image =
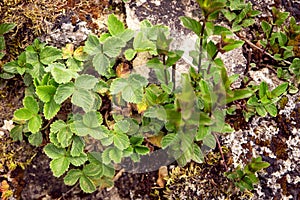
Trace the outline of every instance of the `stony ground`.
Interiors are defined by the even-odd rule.
[[[213,199],[206,194],[212,194],[221,198],[226,194],[226,188],[230,186],[227,179],[222,178],[223,165],[217,150],[207,158],[208,164],[197,165],[192,163],[184,168],[176,168],[176,163],[170,164],[167,168],[174,180],[173,184],[169,186],[169,190],[158,187],[157,182],[159,175],[159,170],[142,173],[134,173],[120,172],[116,178],[114,187],[100,190],[92,194],[84,194],[77,185],[73,187],[64,186],[62,179],[53,177],[49,167],[49,158],[42,151],[42,147],[34,148],[26,142],[14,142],[9,139],[10,124],[6,121],[11,120],[15,109],[21,107],[25,88],[20,76],[10,80],[0,80],[0,145],[0,181],[3,187],[6,181],[14,194],[10,199],[97,199],[114,200],[159,199],[166,195],[165,199]],[[221,142],[229,148],[225,155],[229,167],[234,167],[239,164],[244,164],[253,156],[261,155],[271,166],[259,175],[261,183],[255,187],[254,193],[237,193],[231,196],[230,199],[285,199],[300,199],[300,114],[300,94],[291,96],[287,95],[287,101],[276,118],[265,118],[255,117],[248,123],[244,121],[239,113],[225,119],[237,130],[232,134],[222,137]],[[42,32],[26,31],[32,36],[20,38],[23,44],[26,39],[29,45],[34,38],[33,34],[52,45],[61,46],[68,42],[81,44],[89,32],[99,33],[106,30],[105,20],[108,13],[115,13],[123,19],[129,27],[136,30],[138,22],[144,19],[148,19],[154,23],[162,23],[171,27],[172,35],[178,41],[172,45],[188,51],[193,41],[188,32],[182,28],[176,17],[184,15],[198,14],[196,4],[191,0],[186,1],[180,0],[161,1],[141,0],[132,1],[125,5],[118,1],[102,1],[102,5],[97,1],[61,1],[53,1],[52,5],[44,2],[37,4],[23,4],[19,0],[16,7],[4,7],[0,1],[2,19],[4,12],[21,12],[27,9],[30,5],[37,9],[41,9],[41,14],[46,15],[45,10],[51,10],[45,18],[45,27],[40,27]],[[243,74],[247,61],[247,46],[225,56],[228,72]],[[272,4],[280,4],[282,8],[292,12],[299,22],[298,3],[293,1],[251,1],[257,8],[266,13]],[[266,68],[249,73],[253,79],[258,81],[265,80],[274,86],[279,84],[278,80],[274,79],[275,74]],[[188,56],[183,57],[181,69],[185,69],[185,64],[190,62]],[[14,21],[22,19],[6,16],[5,19]],[[24,35],[25,28],[20,26],[19,34]],[[28,26],[28,17],[23,22],[24,26]],[[53,5],[59,6],[57,10],[53,11]],[[3,1],[8,5],[12,5],[11,1]],[[33,20],[31,26],[39,24]],[[71,23],[78,20],[83,23]],[[8,45],[14,42],[9,40]],[[36,31],[36,26],[31,28]],[[216,158],[213,162],[210,158]],[[63,9],[65,14],[61,14]]]

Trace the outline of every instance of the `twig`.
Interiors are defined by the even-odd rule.
[[[274,60],[278,61],[270,54],[271,53],[265,52],[265,50],[261,48],[254,44],[249,40],[240,35],[241,34],[236,33],[236,34],[239,38],[245,42],[253,48],[257,49],[258,50]],[[286,64],[291,65],[292,63],[288,61],[284,60],[280,60],[282,61]]]
[[[218,145],[219,151],[220,149],[220,153],[222,157],[223,163],[226,171],[227,173],[228,169],[224,156],[220,142],[216,134],[214,133],[212,133],[216,140]]]
[[[79,182],[75,185],[71,188],[71,189],[66,192],[62,194],[63,195],[56,200],[59,200],[61,199],[64,198],[64,196],[65,196],[76,188],[79,184]]]

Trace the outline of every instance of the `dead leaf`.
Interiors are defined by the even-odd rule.
[[[152,136],[148,136],[146,140],[153,145],[160,148],[162,147],[161,144],[162,138],[164,137],[164,133],[163,132],[159,132],[158,134]]]
[[[158,174],[157,185],[158,183],[159,187],[164,188],[166,180],[165,179],[168,175],[168,171],[167,166],[161,166],[159,169]]]

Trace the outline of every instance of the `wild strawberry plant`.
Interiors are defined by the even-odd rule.
[[[137,163],[142,156],[150,155],[156,147],[164,150],[182,166],[191,161],[204,162],[205,148],[214,149],[219,134],[233,131],[224,121],[227,104],[243,99],[248,99],[248,106],[264,117],[268,111],[272,117],[277,114],[275,103],[287,89],[288,85],[283,84],[270,92],[264,82],[258,87],[233,89],[229,86],[237,79],[238,75],[228,76],[223,62],[217,55],[242,46],[245,42],[232,38],[233,34],[243,28],[253,24],[252,18],[259,13],[252,10],[251,4],[244,4],[240,2],[238,7],[231,1],[220,0],[216,1],[196,0],[203,12],[203,17],[198,20],[184,16],[180,17],[183,25],[198,36],[198,41],[189,55],[194,59],[188,73],[182,74],[180,80],[176,80],[176,63],[183,56],[183,51],[170,49],[171,40],[168,27],[160,25],[153,25],[147,20],[142,21],[140,30],[136,33],[128,28],[112,14],[108,18],[108,32],[101,35],[89,35],[84,46],[75,48],[71,43],[60,49],[43,43],[36,39],[15,61],[4,64],[4,71],[11,75],[18,74],[22,76],[27,87],[26,94],[23,103],[24,107],[15,111],[14,118],[16,125],[10,133],[14,140],[22,140],[25,135],[31,144],[38,146],[45,144],[44,151],[51,160],[50,166],[54,176],[59,177],[65,175],[64,182],[68,185],[75,185],[78,181],[82,190],[89,193],[95,191],[97,187],[111,186],[114,172],[114,164],[120,164],[126,157]],[[146,65],[154,71],[157,82],[152,82],[142,75],[134,73],[123,73],[118,61],[124,59],[129,63],[142,53],[146,53],[151,56]],[[222,12],[228,20],[233,22],[231,29],[221,26],[214,22]],[[90,137],[100,145],[94,147],[102,151],[88,151],[87,141]],[[221,40],[217,43],[209,39],[213,35],[219,35]],[[67,107],[72,107],[64,116],[62,110]],[[153,136],[159,142],[151,143]],[[43,132],[49,128],[49,136]],[[293,68],[297,74],[296,63]]]

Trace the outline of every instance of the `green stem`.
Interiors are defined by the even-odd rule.
[[[202,56],[203,46],[204,32],[206,24],[206,19],[204,19],[203,24],[201,29],[200,38],[199,52],[198,67],[198,73],[202,72],[201,71],[201,66]]]
[[[165,84],[168,85],[168,78],[167,74],[166,61],[166,55],[163,55],[163,59],[164,71],[165,80]]]

